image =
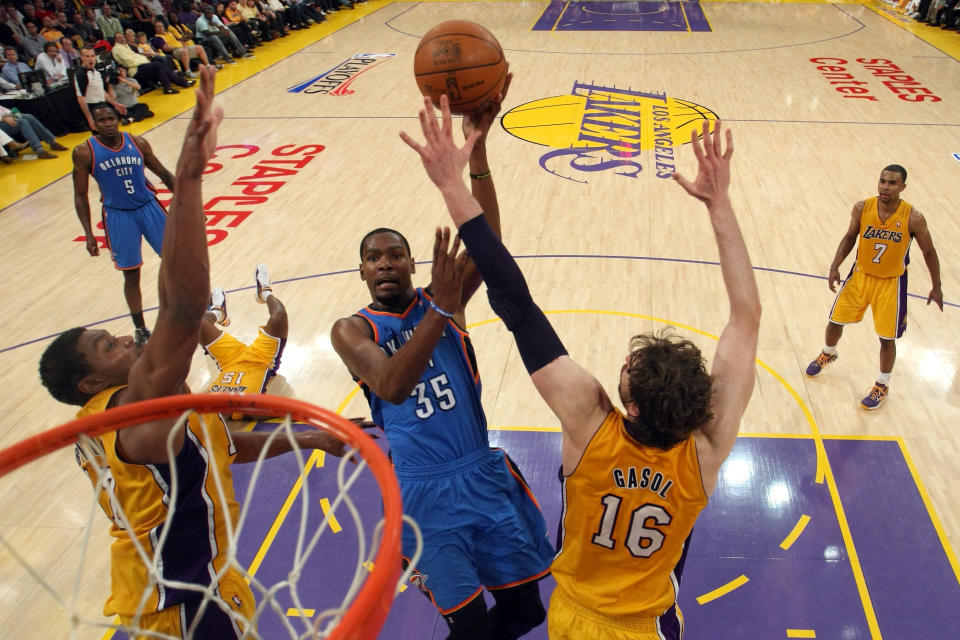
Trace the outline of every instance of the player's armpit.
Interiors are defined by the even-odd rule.
[[[591,437],[613,406],[602,386],[596,378],[567,355],[562,355],[531,374],[531,379],[542,397],[560,421],[565,435],[569,437],[574,445],[585,447]]]

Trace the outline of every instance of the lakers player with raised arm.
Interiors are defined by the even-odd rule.
[[[705,204],[718,246],[722,273],[731,313],[719,340],[710,374],[697,346],[668,332],[635,336],[619,372],[618,391],[626,413],[616,408],[599,381],[570,358],[547,318],[533,300],[517,263],[486,222],[480,206],[463,184],[462,171],[475,137],[469,136],[463,148],[457,148],[452,139],[448,100],[442,99],[443,123],[438,124],[428,99],[420,119],[426,142],[422,145],[401,133],[405,141],[418,152],[429,176],[441,192],[461,238],[487,286],[491,306],[514,336],[522,359],[539,393],[561,421],[564,506],[558,551],[551,568],[557,584],[551,600],[548,619],[549,634],[552,640],[677,640],[683,633],[683,617],[675,601],[690,533],[716,485],[719,469],[731,450],[754,385],[756,354],[761,308],[750,260],[728,195],[733,137],[727,132],[724,152],[719,122],[711,132],[705,122],[702,145],[694,130],[690,141],[698,162],[698,177],[692,182],[674,173],[674,179],[691,195]]]
[[[221,417],[192,414],[184,427],[174,432],[175,419],[160,420],[101,435],[91,456],[78,446],[77,458],[98,491],[98,498],[111,523],[111,593],[103,608],[105,616],[119,615],[124,630],[135,630],[135,637],[185,637],[190,628],[193,638],[250,638],[255,609],[254,596],[240,572],[229,563],[228,531],[237,526],[239,507],[234,497],[230,463],[256,461],[269,433],[230,433]],[[202,174],[216,147],[216,133],[223,111],[213,108],[215,67],[201,66],[196,108],[188,126],[178,162],[158,281],[159,308],[153,337],[144,346],[131,337],[78,327],[65,331],[48,346],[40,361],[40,378],[54,399],[81,407],[78,417],[145,400],[188,393],[186,382],[210,292],[209,267],[202,193]],[[321,448],[335,455],[343,455],[343,443],[317,429],[295,435],[298,447]],[[267,457],[289,451],[293,445],[284,437],[268,450]],[[219,603],[205,597],[204,589],[213,591]]]
[[[839,267],[857,242],[857,251],[855,260],[835,299],[825,332],[825,344],[820,354],[807,367],[806,376],[817,377],[826,366],[838,358],[837,347],[845,325],[860,322],[868,306],[872,309],[875,330],[880,340],[880,372],[872,388],[860,402],[861,407],[868,410],[878,409],[885,401],[889,392],[889,382],[896,356],[896,341],[906,331],[907,289],[907,268],[911,243],[915,238],[921,250],[933,284],[926,303],[935,302],[942,312],[943,308],[939,260],[924,216],[899,196],[906,186],[907,170],[899,165],[888,165],[880,174],[877,196],[855,203],[848,228],[839,245],[829,270],[828,283],[832,292],[840,282]]]

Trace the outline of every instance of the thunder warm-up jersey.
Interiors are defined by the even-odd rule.
[[[698,514],[707,502],[701,479],[695,441],[691,438],[667,451],[637,444],[626,432],[622,414],[615,410],[610,412],[590,442],[574,472],[562,477],[563,501],[559,550],[551,568],[559,591],[575,603],[608,617],[658,617],[670,613],[675,603],[687,542]]]
[[[154,556],[164,524],[172,516],[172,523],[160,554],[158,565],[165,579],[208,585],[226,562],[227,540],[226,518],[236,521],[238,512],[229,465],[236,452],[225,423],[216,415],[200,417],[194,414],[189,419],[183,447],[176,459],[178,490],[173,494],[170,464],[133,464],[122,461],[117,451],[116,432],[106,433],[93,442],[94,448],[88,456],[78,444],[76,458],[93,483],[100,505],[112,521],[111,570],[112,587],[103,614],[131,616],[137,612],[149,579],[127,526],[150,558]],[[161,584],[152,587],[143,611],[147,613],[162,610],[197,596],[196,592],[172,588]],[[79,411],[78,417],[100,412],[108,407],[111,397],[123,387],[115,387],[97,394]],[[225,504],[219,497],[221,489],[226,498]],[[122,510],[128,521],[117,517]]]
[[[864,201],[860,219],[860,231],[855,268],[867,274],[883,278],[897,277],[903,274],[909,262],[909,250],[912,239],[908,229],[912,206],[902,199],[897,209],[885,222],[881,222],[878,209],[878,197],[873,197]]]
[[[146,178],[143,155],[130,135],[122,131],[122,143],[119,148],[113,149],[104,145],[93,136],[87,140],[92,159],[91,172],[98,184],[101,192],[101,199],[104,206],[111,209],[128,210],[137,209],[156,198],[156,191]]]
[[[391,404],[368,391],[372,422],[384,427],[390,444],[393,462],[398,467],[419,467],[436,465],[454,460],[488,447],[485,416],[481,404],[481,384],[469,335],[449,320],[442,337],[433,352],[427,368],[410,396],[400,405]],[[428,309],[430,296],[419,287],[411,304],[402,314],[387,313],[366,307],[356,313],[371,324],[374,342],[390,357],[408,340]]]

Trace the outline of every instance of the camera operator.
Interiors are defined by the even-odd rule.
[[[116,100],[109,80],[105,81],[103,73],[95,68],[97,59],[93,48],[84,46],[81,50],[81,66],[76,74],[74,82],[77,100],[91,130],[97,132],[88,105],[106,102],[112,105],[121,116],[125,116],[127,110],[125,106]],[[106,73],[111,76],[112,71]],[[111,64],[110,69],[114,68]]]
[[[108,81],[108,85],[119,102],[126,107],[127,113],[122,118],[123,125],[154,116],[154,114],[146,104],[138,102],[137,98],[139,94],[140,86],[136,80],[128,77],[126,68],[119,65],[111,75]]]

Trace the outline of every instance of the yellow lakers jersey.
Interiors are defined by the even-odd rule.
[[[860,233],[855,266],[857,270],[881,278],[897,277],[903,274],[909,261],[909,249],[912,239],[909,233],[909,222],[912,206],[902,199],[897,209],[885,222],[880,221],[877,196],[864,201],[860,219]]]
[[[695,442],[692,437],[667,451],[640,445],[626,434],[623,414],[613,409],[590,442],[574,472],[562,479],[564,500],[561,527],[560,549],[551,568],[559,590],[573,602],[608,617],[659,617],[675,604],[679,579],[678,567],[696,518],[708,500],[702,484]]]
[[[183,447],[176,458],[176,464],[136,464],[124,462],[117,451],[116,431],[77,444],[77,459],[92,483],[99,503],[111,521],[111,593],[104,606],[104,615],[135,616],[150,581],[147,569],[138,551],[138,546],[151,558],[165,580],[151,587],[143,612],[155,612],[180,603],[188,597],[196,597],[197,592],[174,588],[168,581],[179,581],[208,586],[227,560],[227,519],[236,524],[238,513],[229,466],[236,452],[226,424],[216,415],[200,416],[193,414],[188,420]],[[78,413],[78,417],[104,411],[115,393],[124,387],[115,387],[96,394]]]
[[[249,346],[224,331],[212,344],[204,346],[204,350],[215,362],[219,371],[207,388],[208,393],[246,393],[257,394],[266,392],[267,385],[276,374],[285,345],[285,340],[269,336],[261,326],[257,337]],[[240,420],[243,416],[243,412],[236,412],[231,415],[231,419]]]

